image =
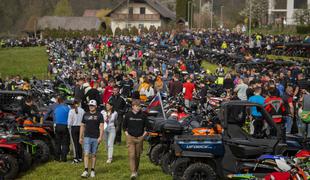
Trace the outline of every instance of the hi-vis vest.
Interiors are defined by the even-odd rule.
[[[272,118],[275,123],[281,123],[283,118],[283,115],[285,111],[285,108],[283,100],[279,97],[270,97],[265,100],[265,107],[266,111],[270,114]]]
[[[224,77],[218,77],[216,81],[214,82],[219,85],[223,85],[224,79]]]

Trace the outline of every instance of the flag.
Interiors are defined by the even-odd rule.
[[[163,106],[161,97],[160,92],[158,92],[151,102],[147,107],[147,112],[151,111],[152,110],[158,111],[159,113],[163,115],[164,119],[166,120],[165,112]]]
[[[153,108],[161,106],[160,97],[157,95],[156,95],[148,106],[147,109],[149,110]]]

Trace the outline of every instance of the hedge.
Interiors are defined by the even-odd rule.
[[[298,34],[309,34],[310,32],[310,25],[298,25],[300,26],[296,26],[296,30]]]

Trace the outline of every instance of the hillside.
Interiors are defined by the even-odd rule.
[[[23,30],[28,20],[32,17],[38,17],[46,15],[52,15],[54,11],[56,5],[59,0],[0,0],[0,37],[7,34],[20,34]],[[232,22],[239,22],[243,20],[238,15],[238,13],[243,7],[246,0],[215,0],[214,3],[214,11],[216,16],[220,16],[220,7],[224,5],[223,14],[225,19]],[[74,16],[81,16],[85,9],[90,9],[111,8],[120,2],[120,0],[69,0]],[[176,0],[158,0],[174,11]],[[197,4],[196,8],[198,8],[200,0],[192,0]],[[201,0],[203,4],[210,0]]]
[[[55,7],[58,1],[59,0],[0,0],[0,33],[8,33],[17,34],[21,32],[25,26],[27,22],[31,16],[36,16],[38,17],[46,15],[52,15]],[[110,8],[117,4],[119,0],[69,0],[73,11],[73,16],[81,16],[85,9],[91,9]]]

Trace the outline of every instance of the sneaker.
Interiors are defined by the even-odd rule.
[[[95,176],[95,171],[91,171],[90,176],[90,177],[94,178]]]
[[[72,164],[76,164],[80,162],[76,159],[74,159],[72,163]]]
[[[111,164],[112,163],[112,159],[108,159],[106,162],[107,164]]]
[[[82,159],[78,159],[79,162],[83,162],[83,160]]]
[[[130,178],[131,180],[135,180],[137,177],[137,173],[132,173]]]
[[[81,176],[83,178],[87,178],[89,175],[90,174],[86,171],[84,171]]]

